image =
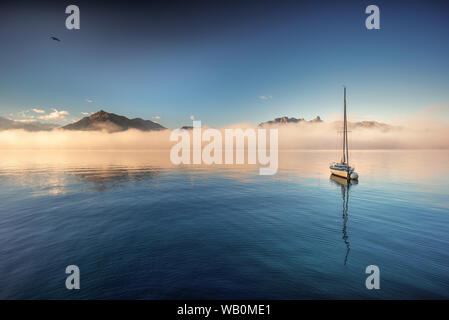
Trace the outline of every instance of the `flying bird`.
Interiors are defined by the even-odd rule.
[[[52,36],[51,39],[59,42],[61,41],[59,38]]]

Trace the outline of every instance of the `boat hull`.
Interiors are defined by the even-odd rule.
[[[348,173],[348,170],[341,170],[331,167],[330,166],[330,170],[333,175],[347,179],[356,180],[358,180],[358,175],[352,168]],[[349,174],[349,178],[348,176]]]
[[[331,173],[339,177],[342,177],[347,179],[348,177],[348,172],[346,170],[342,170],[330,169]]]

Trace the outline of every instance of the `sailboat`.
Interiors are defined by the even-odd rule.
[[[343,154],[340,162],[335,162],[330,165],[330,170],[333,175],[344,178],[348,180],[358,180],[358,175],[354,168],[349,165],[349,158],[348,135],[347,121],[346,102],[346,87],[344,87],[344,112],[343,135]]]

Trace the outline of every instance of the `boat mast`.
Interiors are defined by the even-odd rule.
[[[350,165],[349,164],[348,141],[348,127],[347,121],[346,102],[346,86],[344,89],[344,127],[345,125],[344,132],[345,137],[346,155],[346,164]]]
[[[344,87],[344,111],[343,136],[343,164],[346,164],[347,162],[346,147],[347,149],[347,137],[346,139],[347,131],[347,126],[346,107],[346,87]]]

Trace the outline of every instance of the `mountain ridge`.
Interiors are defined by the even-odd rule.
[[[112,132],[124,131],[130,129],[135,129],[143,131],[157,131],[167,129],[159,124],[150,120],[144,120],[141,118],[136,118],[130,119],[124,116],[119,115],[101,110],[87,117],[85,117],[78,121],[61,127],[61,129],[66,130],[91,131],[104,130]]]
[[[44,123],[34,120],[14,120],[0,117],[0,130],[7,130],[22,129],[28,131],[49,131],[55,129],[78,131],[91,131],[104,130],[108,132],[114,132],[125,131],[129,129],[135,129],[143,131],[156,131],[168,129],[154,121],[137,118],[130,119],[125,116],[115,114],[101,110],[76,122],[62,126],[51,123]],[[269,121],[261,122],[258,127],[273,126],[300,125],[305,124],[311,125],[314,124],[328,123],[338,128],[342,126],[342,121],[324,122],[319,115],[311,120],[307,120],[300,118],[282,116]],[[365,129],[376,129],[386,131],[396,128],[400,128],[388,124],[376,121],[361,121],[357,122],[349,122],[350,127],[354,129],[364,128]],[[192,126],[184,126],[183,129],[192,129]]]
[[[283,126],[293,124],[309,124],[324,123],[320,116],[318,116],[311,120],[306,120],[303,118],[298,118],[283,116],[284,117],[275,118],[274,120],[270,120],[265,122],[261,122],[258,126],[260,127],[269,126]],[[399,128],[394,126],[384,123],[373,120],[372,121],[368,121],[348,122],[349,126],[354,129],[362,128],[369,129],[379,129],[383,131],[387,131],[394,128]],[[341,127],[343,121],[334,121],[329,123],[335,126],[336,128]]]
[[[313,119],[309,121],[308,121],[303,118],[297,118],[285,116],[282,117],[280,117],[273,119],[275,120],[271,120],[264,122],[260,123],[259,126],[269,125],[278,124],[298,123],[304,122],[305,123],[319,123],[324,121],[318,116]]]
[[[38,131],[49,131],[59,127],[59,125],[51,123],[43,123],[36,120],[31,120],[25,121],[8,119],[0,116],[0,130],[20,130],[20,129],[33,132]]]

